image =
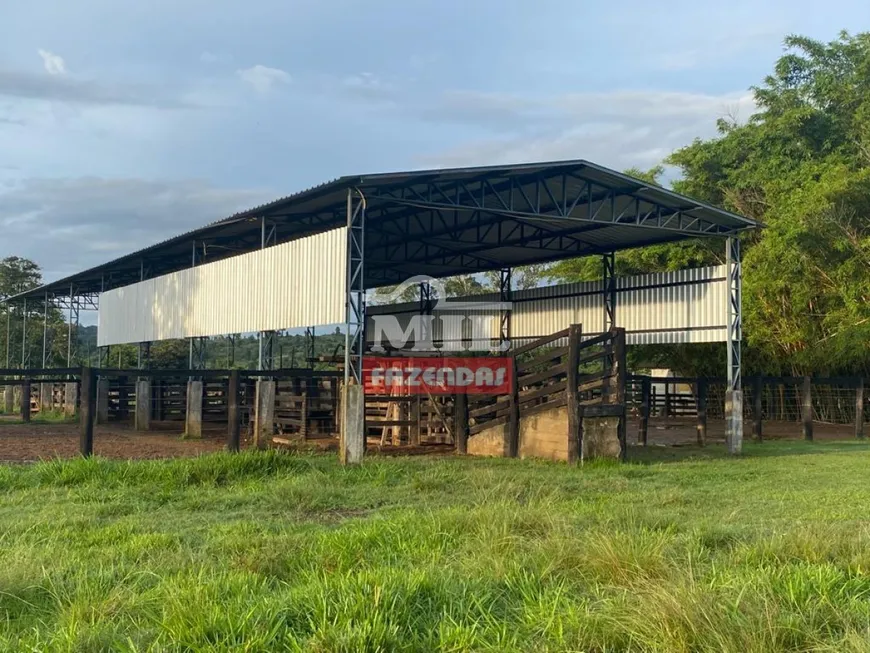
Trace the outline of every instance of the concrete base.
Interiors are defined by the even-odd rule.
[[[203,392],[203,385],[201,381],[192,380],[188,382],[187,393],[187,403],[185,427],[185,436],[197,438],[202,437],[202,414]]]
[[[64,387],[64,414],[67,416],[72,416],[76,414],[78,402],[78,395],[79,387],[77,383],[73,382],[67,382]]]
[[[14,386],[5,386],[3,394],[4,410],[5,414],[11,414],[15,411],[14,400]]]
[[[141,379],[136,381],[136,396],[135,429],[138,431],[146,431],[150,430],[151,413],[151,382],[147,379]]]
[[[256,385],[256,411],[254,423],[254,446],[261,449],[265,448],[274,433],[274,416],[276,389],[276,385],[274,381],[264,380],[259,380]]]
[[[103,425],[107,424],[109,420],[109,379],[101,377],[97,379],[96,402],[96,424]]]
[[[726,440],[729,454],[735,455],[740,454],[742,450],[743,434],[743,392],[728,390],[725,395]]]
[[[582,421],[582,435],[581,462],[596,459],[604,459],[621,460],[621,447],[619,437],[620,417],[585,417]]]
[[[363,459],[365,448],[365,408],[363,387],[358,385],[344,385],[341,390],[340,439],[340,460],[343,465],[360,464]]]

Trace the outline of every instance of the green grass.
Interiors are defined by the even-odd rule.
[[[31,423],[36,424],[49,424],[72,423],[78,423],[78,418],[77,413],[71,416],[61,411],[40,411],[31,414]],[[24,422],[20,419],[5,419],[2,424],[23,424]],[[16,411],[11,415],[16,415],[20,416],[20,411]],[[4,414],[1,410],[0,415]]]
[[[0,650],[79,651],[249,650],[364,651],[568,650],[751,651],[802,650],[861,651],[870,649],[870,447],[859,443],[747,443],[747,456],[731,461],[712,451],[666,450],[647,455],[646,463],[592,464],[581,469],[543,462],[470,459],[368,459],[362,467],[342,470],[332,456],[263,454],[214,455],[192,460],[126,463],[86,459],[0,468]]]

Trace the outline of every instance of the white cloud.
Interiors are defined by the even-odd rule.
[[[250,68],[239,70],[236,72],[242,80],[251,86],[259,93],[268,93],[273,87],[277,85],[290,83],[291,77],[286,71],[257,64]]]
[[[658,163],[676,149],[690,143],[695,137],[712,137],[716,131],[716,119],[730,115],[745,121],[755,109],[753,97],[747,93],[712,95],[702,93],[628,90],[602,93],[572,93],[532,100],[508,95],[469,93],[452,93],[426,111],[429,120],[467,124],[487,128],[491,135],[427,157],[426,163],[442,166],[462,166],[558,159],[587,159],[619,169],[635,166],[649,167]]]
[[[42,59],[45,70],[51,75],[62,75],[66,73],[66,65],[64,59],[60,56],[44,49],[39,49],[38,53]]]
[[[31,258],[43,267],[45,280],[53,280],[110,260],[191,229],[199,227],[270,199],[275,193],[261,190],[229,189],[219,188],[199,180],[153,181],[135,178],[113,179],[87,177],[72,179],[26,179],[0,193],[0,229],[5,236],[0,242],[0,257],[13,254]]]

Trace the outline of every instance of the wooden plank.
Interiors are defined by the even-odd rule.
[[[547,402],[525,408],[522,410],[521,417],[523,418],[567,405],[568,400],[565,394],[562,394],[552,400]],[[569,436],[570,438],[571,427],[569,423]],[[569,439],[569,454],[571,445]]]
[[[510,354],[514,357],[530,351],[560,339],[568,336],[569,329],[565,329],[555,333],[541,338],[531,343],[519,347],[511,351]]]
[[[569,385],[567,379],[562,381],[532,390],[527,390],[519,392],[520,403],[524,404],[532,400],[545,397],[554,394],[565,391]]]
[[[540,372],[517,378],[515,374],[513,378],[516,380],[517,387],[526,387],[567,373],[567,365],[563,363],[542,372]]]
[[[478,424],[474,425],[469,428],[469,434],[474,435],[490,428],[506,424],[508,423],[510,417],[506,416],[497,418],[497,419],[488,421],[482,424]]]
[[[469,411],[469,417],[474,418],[478,418],[509,407],[510,401],[508,397],[500,397],[495,403],[490,405]]]
[[[518,363],[518,373],[524,373],[541,365],[548,364],[554,361],[560,360],[564,355],[568,353],[568,347],[560,347],[550,351],[543,355],[531,360]]]

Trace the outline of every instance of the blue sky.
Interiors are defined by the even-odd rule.
[[[0,255],[26,255],[43,265],[47,279],[63,276],[267,200],[348,173],[583,157],[616,168],[652,166],[677,147],[715,132],[715,119],[728,114],[744,119],[754,110],[748,87],[760,81],[780,54],[783,36],[795,32],[830,41],[842,28],[857,32],[870,25],[870,5],[864,0],[732,2],[714,4],[695,1],[597,3],[561,0],[366,0],[209,0],[101,0],[0,2]]]

